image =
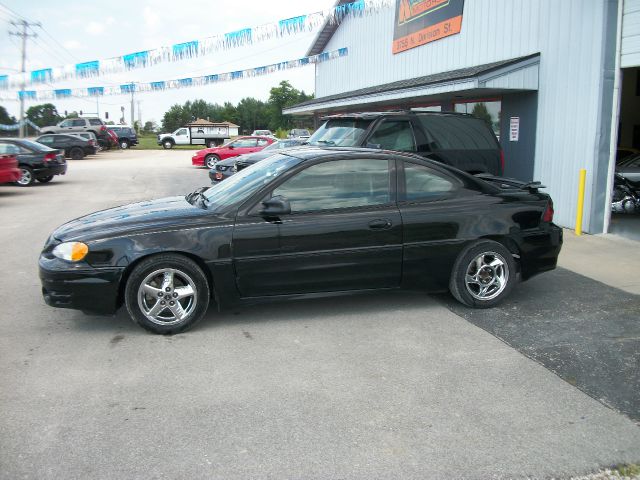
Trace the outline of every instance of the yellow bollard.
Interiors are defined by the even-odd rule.
[[[577,204],[577,208],[575,228],[575,235],[580,236],[582,233],[583,207],[584,207],[584,197],[586,177],[586,169],[581,169],[579,179],[579,186]]]

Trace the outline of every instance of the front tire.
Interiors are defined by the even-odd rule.
[[[75,147],[71,149],[70,154],[71,159],[76,160],[80,160],[84,158],[84,153],[82,149],[78,147]]]
[[[497,305],[511,293],[517,278],[516,263],[510,251],[500,243],[489,240],[482,240],[474,243],[465,248],[459,255],[453,267],[449,286],[452,294],[458,301],[467,306],[475,308],[489,308]]]
[[[215,164],[221,159],[216,155],[212,154],[205,156],[205,165],[210,169],[215,167]]]
[[[19,167],[21,174],[20,178],[15,182],[18,186],[25,187],[31,186],[35,181],[35,177],[33,171],[30,167],[22,166]]]
[[[163,144],[163,148],[166,149],[172,149],[174,144],[170,141],[164,141]]]
[[[134,268],[127,282],[125,290],[125,301],[127,309],[133,321],[147,330],[159,334],[173,334],[183,332],[190,328],[205,315],[209,304],[210,292],[206,276],[197,264],[189,258],[174,254],[161,254],[144,260]]]

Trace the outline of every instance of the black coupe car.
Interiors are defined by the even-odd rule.
[[[15,155],[18,161],[20,172],[20,177],[16,183],[18,186],[27,187],[32,185],[37,181],[43,183],[48,183],[57,175],[65,175],[67,170],[67,164],[63,154],[58,151],[36,142],[24,139],[10,138],[0,138],[0,153]]]
[[[133,320],[153,333],[169,334],[184,331],[204,316],[211,300],[221,307],[260,300],[338,294],[362,290],[404,288],[438,291],[448,290],[465,305],[482,308],[494,306],[509,294],[518,280],[555,268],[562,241],[562,230],[552,223],[553,207],[550,196],[539,192],[540,185],[487,176],[482,179],[416,155],[368,149],[328,148],[299,148],[274,155],[210,188],[203,187],[188,195],[131,204],[87,215],[59,227],[47,240],[39,260],[43,296],[48,305],[92,311],[113,312],[124,302]]]

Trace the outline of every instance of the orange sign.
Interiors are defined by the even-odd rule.
[[[462,16],[464,0],[396,0],[396,19],[394,31],[393,52],[395,54],[460,32],[462,23]]]

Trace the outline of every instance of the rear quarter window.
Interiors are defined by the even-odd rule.
[[[103,124],[102,120],[98,119],[89,119],[89,124],[93,126],[99,125],[103,125]]]
[[[418,121],[424,130],[434,150],[497,150],[499,147],[496,139],[493,133],[483,121],[475,118],[452,115],[418,115]]]

